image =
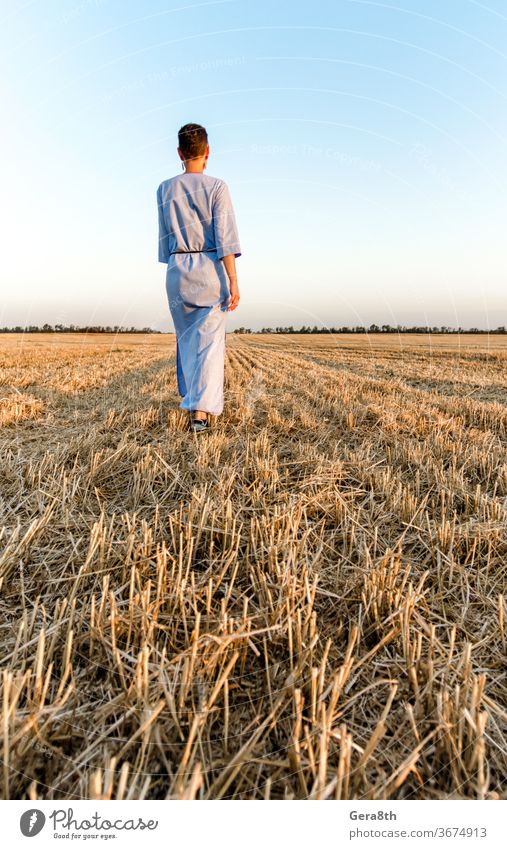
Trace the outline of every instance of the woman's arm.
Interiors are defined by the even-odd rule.
[[[157,190],[158,220],[159,227],[158,238],[158,261],[164,263],[168,263],[169,259],[168,238],[168,232],[165,223],[161,192],[161,185]]]
[[[240,295],[237,281],[236,262],[235,253],[222,257],[222,259],[229,279],[230,295],[230,299],[228,308],[228,312],[234,310],[239,305]]]
[[[234,310],[238,305],[240,297],[237,280],[236,263],[236,258],[241,255],[241,250],[235,217],[231,199],[227,184],[220,179],[215,189],[212,211],[215,237],[215,243],[217,250],[217,258],[223,262],[229,279],[230,295],[228,310]]]

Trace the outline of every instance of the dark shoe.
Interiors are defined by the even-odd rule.
[[[192,414],[190,422],[190,430],[195,433],[199,433],[209,429],[209,420],[208,416],[204,419],[194,418]]]

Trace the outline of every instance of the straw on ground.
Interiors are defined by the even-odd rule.
[[[3,336],[1,341],[0,576],[2,592],[2,796],[11,798],[364,799],[505,798],[507,708],[505,598],[507,567],[507,346],[501,337],[255,336],[227,337],[226,409],[205,436],[189,434],[175,394],[174,337],[122,336],[121,347],[111,336]]]

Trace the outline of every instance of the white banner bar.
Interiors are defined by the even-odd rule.
[[[233,801],[229,803],[216,801],[79,801],[69,802],[2,801],[2,847],[34,847],[108,844],[117,847],[176,847],[186,849],[276,849],[324,846],[328,849],[343,847],[421,847],[501,847],[507,845],[505,834],[506,801],[408,801],[404,802],[304,801]]]

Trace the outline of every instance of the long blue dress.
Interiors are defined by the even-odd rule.
[[[230,296],[228,279],[222,257],[232,254],[239,258],[241,251],[234,212],[227,183],[220,179],[200,172],[183,172],[161,183],[157,191],[159,227],[159,262],[167,263],[166,292],[176,334],[176,362],[178,390],[182,400],[179,407],[186,410],[201,410],[217,416],[223,411],[224,399],[223,394],[226,320]]]

